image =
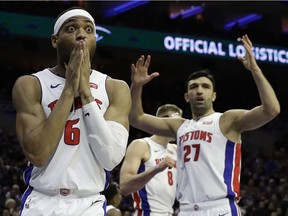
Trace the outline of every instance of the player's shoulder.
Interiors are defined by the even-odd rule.
[[[29,75],[25,75],[20,77],[16,80],[12,90],[12,99],[14,106],[18,108],[23,106],[22,105],[26,102],[31,104],[30,105],[35,102],[40,101],[41,95],[41,89],[40,84],[37,78],[33,76]]]
[[[146,141],[142,138],[138,138],[140,139],[136,139],[132,141],[129,145],[130,148],[136,148],[136,149],[148,147],[148,145],[147,141]]]
[[[108,78],[106,81],[106,87],[107,93],[112,101],[117,101],[128,108],[129,108],[131,103],[130,96],[130,89],[128,85],[125,81],[117,79]]]
[[[148,156],[149,158],[150,149],[147,143],[147,142],[142,139],[136,139],[129,143],[129,144],[126,151],[126,156],[124,157],[129,158],[131,157],[136,158],[140,158],[145,160]]]
[[[23,84],[24,81],[25,83],[28,82],[32,82],[38,79],[34,76],[32,75],[23,75],[21,76],[16,79],[16,84],[18,82],[19,84],[19,82]]]
[[[128,151],[139,152],[139,153],[142,152],[142,153],[150,151],[149,150],[149,146],[147,142],[143,139],[139,138],[140,139],[136,139],[130,142],[130,144],[129,144],[127,149]],[[138,150],[142,149],[141,150],[141,151]]]
[[[107,85],[107,87],[116,88],[130,89],[129,88],[129,87],[127,83],[123,80],[112,78],[108,76],[106,81]]]
[[[226,125],[229,129],[233,123],[234,122],[240,121],[239,120],[244,114],[247,110],[239,109],[231,109],[226,111],[219,117],[220,125],[224,126]]]
[[[31,89],[32,88],[37,87],[39,86],[39,82],[37,78],[35,76],[29,75],[25,75],[18,77],[15,82],[14,84],[13,91],[19,89],[23,90],[27,89]]]

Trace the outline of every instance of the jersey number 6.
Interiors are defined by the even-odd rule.
[[[72,127],[79,122],[79,119],[74,119],[76,120],[69,120],[66,122],[64,134],[64,140],[65,144],[70,145],[78,145],[80,141],[80,129],[76,127]]]

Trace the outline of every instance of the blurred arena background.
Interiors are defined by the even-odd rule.
[[[165,103],[175,103],[183,109],[185,117],[190,118],[190,109],[184,100],[184,81],[190,72],[197,69],[208,68],[213,71],[216,76],[217,99],[214,106],[219,111],[235,108],[248,109],[259,104],[259,97],[252,76],[232,54],[238,45],[237,38],[247,33],[254,45],[259,47],[259,65],[274,88],[281,104],[281,114],[271,122],[257,130],[243,134],[242,196],[241,205],[244,215],[288,215],[288,166],[287,161],[288,139],[287,92],[288,70],[288,1],[282,1],[160,1],[146,0],[140,1],[47,1],[0,1],[0,69],[1,73],[0,90],[0,216],[5,206],[5,202],[10,198],[15,200],[17,206],[26,187],[22,180],[22,174],[27,162],[22,153],[15,134],[15,112],[11,100],[11,91],[16,78],[24,74],[30,74],[46,67],[54,66],[56,54],[50,43],[54,20],[59,13],[72,6],[81,6],[90,12],[95,19],[99,41],[98,42],[93,67],[115,78],[123,79],[130,85],[130,65],[136,61],[141,54],[152,56],[151,72],[159,71],[161,75],[144,88],[143,103],[146,112],[154,114],[159,105]],[[122,204],[123,213],[133,212],[129,197],[125,197]],[[131,128],[130,140],[147,135],[144,132]],[[201,43],[201,49],[191,51],[191,43]],[[112,172],[113,181],[118,181],[118,168]],[[170,39],[170,50],[164,43],[164,38]],[[190,45],[186,51],[183,44],[186,40]],[[176,49],[176,39],[182,43]],[[206,51],[203,47],[205,43],[208,47]]]

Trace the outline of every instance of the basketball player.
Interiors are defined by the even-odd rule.
[[[106,75],[91,68],[91,63],[96,47],[95,25],[93,17],[84,9],[72,8],[61,14],[56,20],[54,27],[54,32],[51,38],[52,47],[57,50],[57,65],[30,75],[26,75],[18,78],[13,88],[13,100],[17,113],[16,128],[18,138],[24,153],[30,163],[24,174],[24,178],[29,187],[23,195],[21,210],[21,216],[59,215],[72,216],[105,215],[105,197],[101,194],[108,182],[107,173],[120,163],[124,156],[127,145],[129,124],[128,119],[131,103],[128,86],[125,82],[111,78]]]
[[[172,215],[173,211],[173,206],[176,196],[176,167],[177,149],[175,144],[168,143],[175,140],[174,138],[153,135],[152,136],[134,140],[128,146],[120,172],[120,189],[123,195],[127,196],[127,195],[132,194],[135,211],[134,215],[148,215],[152,216],[161,215]],[[166,104],[159,107],[155,115],[162,118],[178,118],[182,116],[182,110],[174,104]]]
[[[241,215],[237,202],[240,198],[241,146],[241,132],[258,128],[270,121],[278,115],[280,111],[280,106],[274,91],[258,66],[252,52],[252,44],[247,35],[240,38],[245,48],[246,52],[245,57],[238,57],[246,69],[250,71],[258,88],[261,104],[250,110],[237,109],[233,110],[229,110],[223,113],[216,112],[213,108],[213,103],[216,99],[215,82],[212,74],[205,70],[192,73],[188,78],[186,84],[186,92],[183,96],[188,104],[189,102],[192,113],[192,119],[172,118],[161,118],[150,115],[144,113],[142,107],[141,96],[143,85],[159,75],[157,71],[151,74],[147,73],[150,62],[150,56],[145,60],[143,55],[137,62],[136,65],[132,64],[132,83],[131,87],[132,103],[132,109],[130,113],[130,121],[131,125],[150,133],[164,136],[175,137],[177,140],[178,155],[177,160],[177,198],[180,204],[180,209],[179,216],[225,216],[236,216]]]

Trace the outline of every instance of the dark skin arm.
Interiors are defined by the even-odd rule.
[[[36,166],[40,167],[44,166],[55,151],[57,147],[70,112],[74,97],[77,92],[79,87],[80,67],[83,56],[83,45],[79,42],[72,51],[69,63],[66,67],[66,82],[62,93],[57,103],[48,118],[46,118],[44,111],[41,105],[41,90],[39,80],[32,76],[23,76],[19,78],[14,85],[12,92],[12,99],[17,113],[16,116],[16,130],[18,139],[25,155],[30,162]]]

